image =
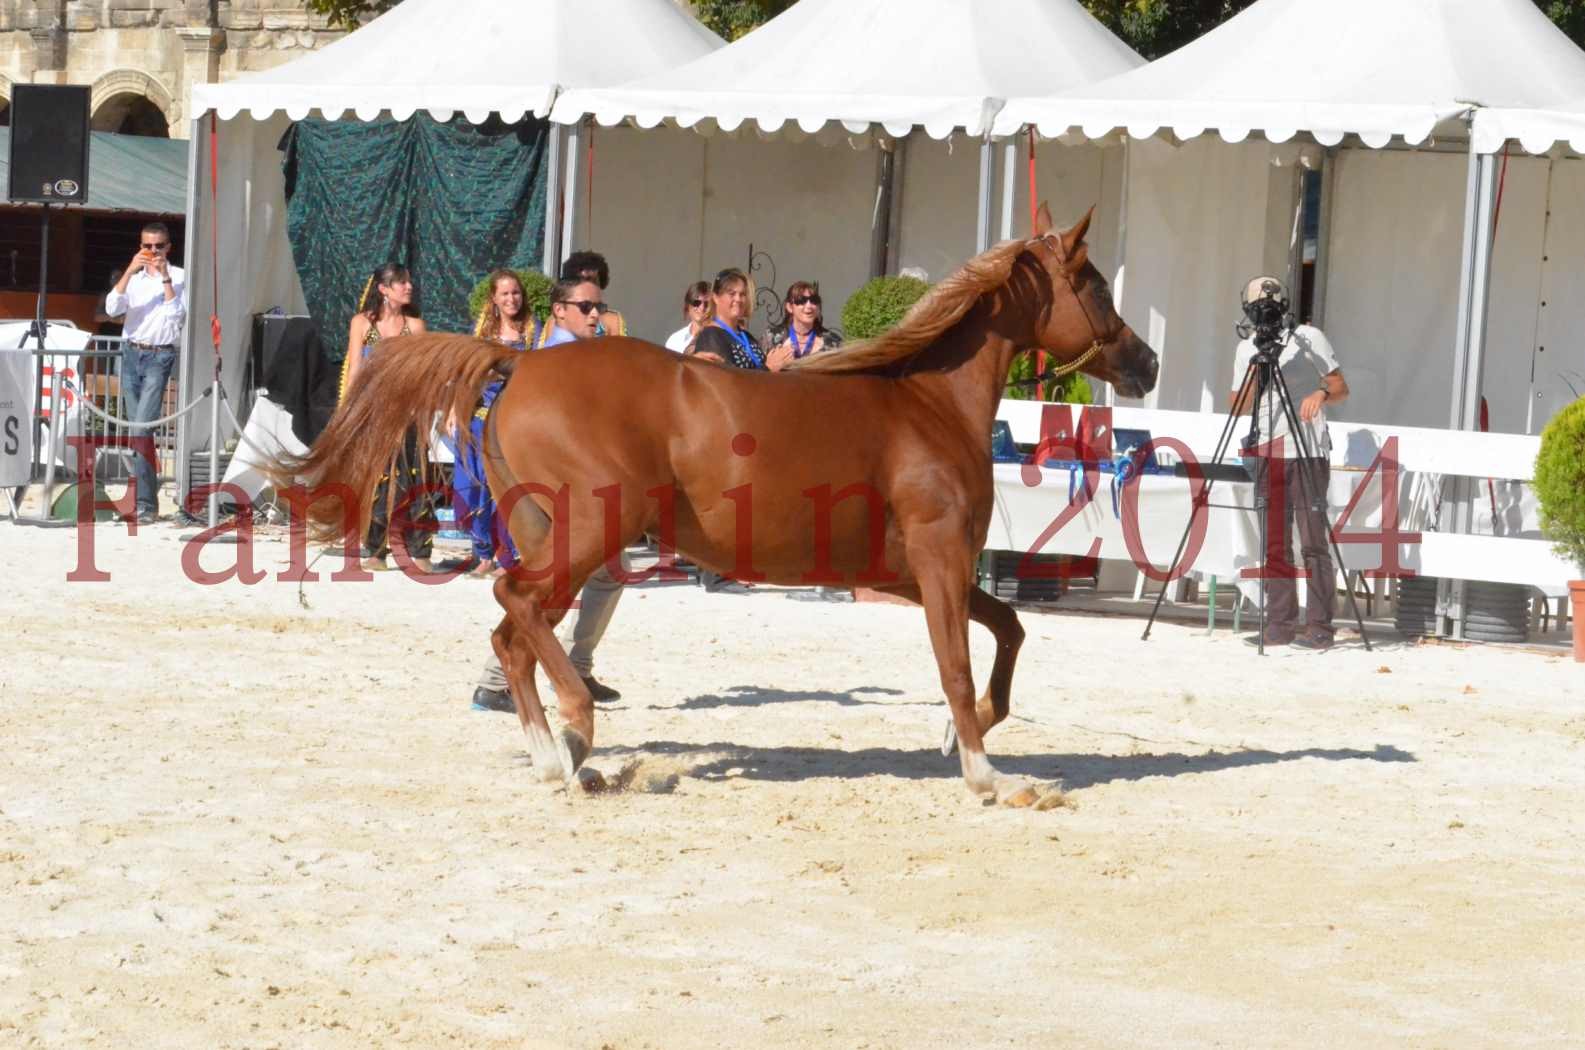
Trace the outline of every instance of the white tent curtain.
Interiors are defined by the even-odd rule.
[[[1143,402],[1150,407],[1200,411],[1222,411],[1233,383],[1234,324],[1239,318],[1236,292],[1251,276],[1267,272],[1283,273],[1287,264],[1297,148],[1254,142],[1232,145],[1199,138],[1176,147],[1156,139],[1132,143],[1129,170],[1128,280],[1122,311],[1136,331],[1159,353],[1161,369],[1156,388]]]

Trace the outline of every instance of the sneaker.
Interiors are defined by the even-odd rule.
[[[515,704],[508,692],[494,690],[481,686],[476,688],[471,704],[472,710],[509,713],[515,713],[516,709]]]
[[[709,593],[743,595],[752,593],[752,585],[736,580],[723,577],[705,584],[705,591]]]
[[[142,525],[149,525],[157,523],[160,520],[157,511],[153,509],[139,509],[136,514],[135,519],[137,524]]]
[[[619,691],[600,682],[592,676],[582,676],[582,681],[596,702],[606,702],[618,700],[621,695]]]
[[[1267,627],[1264,633],[1264,647],[1269,648],[1289,645],[1295,641],[1295,634],[1289,630],[1273,627]],[[1261,646],[1261,637],[1259,633],[1244,637],[1245,644],[1255,647]]]
[[[1313,628],[1295,639],[1292,644],[1298,648],[1315,651],[1324,651],[1330,649],[1334,643],[1334,638],[1330,632],[1317,628]]]

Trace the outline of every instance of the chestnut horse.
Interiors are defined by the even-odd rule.
[[[1088,216],[1067,232],[1053,233],[1044,207],[1033,239],[1006,242],[974,258],[917,302],[900,326],[883,336],[809,358],[780,373],[743,371],[672,353],[634,339],[606,338],[521,354],[470,337],[427,334],[383,341],[338,414],[305,457],[276,464],[277,481],[300,477],[309,486],[308,516],[319,540],[342,538],[368,520],[366,498],[412,425],[424,428],[441,411],[468,418],[484,384],[503,370],[512,374],[489,416],[482,457],[523,564],[494,585],[505,616],[492,635],[540,776],[573,778],[595,742],[593,700],[552,631],[587,578],[646,532],[709,570],[752,581],[872,588],[922,603],[966,783],[971,792],[1013,805],[1039,804],[1056,798],[995,770],[985,755],[983,735],[1008,716],[1014,664],[1024,633],[1012,608],[976,586],[975,559],[986,540],[993,504],[990,438],[1010,365],[1018,353],[1041,349],[1134,397],[1152,389],[1157,357],[1114,311],[1106,282],[1087,257]],[[976,700],[967,641],[970,619],[991,630],[998,645],[986,692]],[[562,733],[552,734],[536,689],[535,665],[543,665],[557,693]]]

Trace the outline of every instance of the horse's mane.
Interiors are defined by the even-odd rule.
[[[826,373],[845,373],[871,370],[910,358],[924,350],[966,315],[984,293],[997,289],[1009,280],[1015,260],[1028,247],[1029,241],[1016,239],[1001,243],[971,259],[912,306],[900,324],[882,335],[848,344],[836,350],[812,355],[789,364],[789,370]]]

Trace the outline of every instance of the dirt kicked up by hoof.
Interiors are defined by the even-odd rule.
[[[1072,808],[1071,802],[1057,785],[1027,785],[999,799],[1001,805],[1012,808],[1030,808],[1040,812],[1060,808]]]

